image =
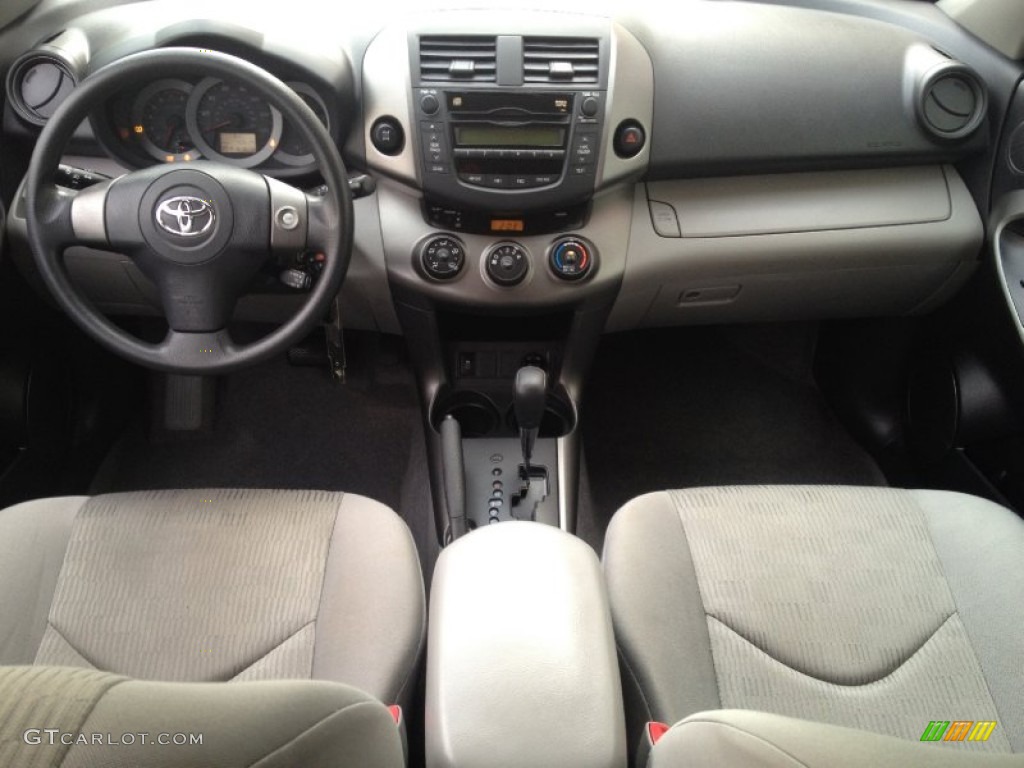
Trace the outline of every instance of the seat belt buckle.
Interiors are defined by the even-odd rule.
[[[643,732],[638,745],[636,764],[637,768],[646,768],[651,752],[660,739],[670,730],[671,726],[662,722],[654,721],[648,721],[643,728]]]
[[[399,732],[401,740],[404,760],[404,764],[408,766],[408,740],[406,724],[402,707],[399,705],[390,705],[387,708]]]

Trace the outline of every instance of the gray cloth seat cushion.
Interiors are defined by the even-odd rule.
[[[635,736],[646,719],[674,723],[696,713],[723,708],[753,710],[918,741],[930,720],[998,721],[989,741],[954,745],[958,750],[1024,753],[1024,522],[1009,510],[978,498],[955,493],[854,487],[749,486],[660,492],[633,499],[616,514],[607,532],[603,559],[626,691],[630,736]]]
[[[342,684],[319,681],[260,681],[231,684],[140,681],[100,671],[78,668],[35,666],[0,667],[0,765],[16,768],[110,768],[136,766],[160,768],[397,768],[405,763],[399,731],[385,706],[367,694]]]
[[[405,703],[411,692],[425,629],[425,593],[415,547],[405,523],[387,507],[356,494],[269,490],[187,490],[50,499],[26,503],[0,511],[0,665],[38,664],[93,668],[144,680],[211,682],[310,678],[349,684],[386,703]]]
[[[648,768],[720,768],[724,766],[743,766],[750,768],[904,768],[910,766],[926,766],[930,768],[1020,768],[1024,761],[1018,754],[981,754],[960,749],[961,744],[937,746],[929,743],[915,742],[838,726],[805,721],[767,713],[739,710],[719,710],[691,715],[667,732],[652,751]]]

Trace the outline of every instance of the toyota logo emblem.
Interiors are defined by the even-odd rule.
[[[215,222],[216,217],[214,209],[210,202],[191,196],[176,196],[163,201],[157,206],[155,215],[156,223],[165,231],[178,236],[187,237],[196,237],[209,231]]]

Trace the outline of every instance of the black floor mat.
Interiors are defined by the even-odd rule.
[[[600,551],[606,526],[615,510],[634,496],[662,489],[728,484],[807,483],[885,485],[885,479],[869,455],[852,440],[829,409],[810,376],[814,329],[802,326],[768,326],[756,328],[700,328],[611,335],[602,342],[588,381],[581,416],[586,472],[582,482],[578,534]]]
[[[395,340],[390,351],[373,350],[350,366],[346,384],[332,382],[324,368],[292,367],[282,358],[226,376],[219,384],[216,419],[211,434],[175,439],[148,429],[140,417],[113,447],[93,483],[92,492],[223,486],[339,490],[366,495],[398,509],[414,435],[422,436],[415,386],[411,372],[403,357],[400,340]]]

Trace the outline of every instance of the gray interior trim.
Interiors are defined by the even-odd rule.
[[[628,30],[619,24],[612,23],[611,30],[609,90],[605,120],[604,141],[598,172],[599,187],[604,187],[631,177],[639,177],[646,169],[649,162],[655,98],[655,88],[653,66],[647,51]],[[615,128],[624,120],[635,120],[642,125],[648,139],[643,149],[633,158],[620,158],[614,151]]]
[[[621,768],[626,762],[622,693],[607,598],[599,564],[593,550],[579,539],[552,526],[523,522],[508,522],[475,530],[444,549],[436,566],[431,593],[426,701],[427,721],[426,744],[428,768],[470,768],[486,766],[509,768]]]
[[[968,31],[999,51],[1009,59],[1018,60],[1024,57],[1024,6],[1017,0],[937,0],[936,6]]]
[[[892,172],[871,170],[822,174],[797,174],[798,178],[780,181],[775,177],[755,177],[707,182],[697,180],[648,185],[657,191],[650,197],[676,207],[693,231],[720,235],[739,227],[745,214],[762,230],[769,223],[754,211],[755,201],[764,201],[766,191],[779,185],[790,192],[767,204],[790,232],[706,237],[664,237],[655,230],[647,192],[640,186],[636,191],[627,265],[621,291],[608,323],[609,331],[647,326],[821,317],[900,315],[931,307],[936,296],[947,296],[967,279],[978,259],[983,240],[982,223],[970,193],[955,170],[947,165],[940,170],[917,169],[898,181]],[[883,214],[870,199],[877,194],[891,203],[911,197],[931,202],[911,205],[909,219],[941,217],[942,198],[948,194],[949,216],[930,221],[872,226]],[[846,223],[860,226],[814,231],[817,223],[800,208],[816,188],[822,197],[839,201]],[[708,212],[706,218],[694,220],[687,207],[709,184],[717,193],[720,206],[739,208],[727,214]],[[724,195],[722,190],[735,190],[734,198]]]
[[[870,170],[820,172],[653,182],[647,185],[648,199],[670,205],[678,218],[681,237],[706,238],[851,229],[947,221],[952,213],[952,204],[944,170],[940,165]]]
[[[891,158],[939,158],[949,155],[949,149],[923,131],[915,113],[915,93],[927,68],[946,60],[924,37],[903,27],[872,19],[812,9],[755,3],[693,2],[664,7],[656,14],[637,14],[624,22],[649,51],[654,62],[656,86],[651,154],[651,178],[658,178],[820,167],[859,160],[881,166]],[[984,131],[978,131],[959,151],[985,145]]]

